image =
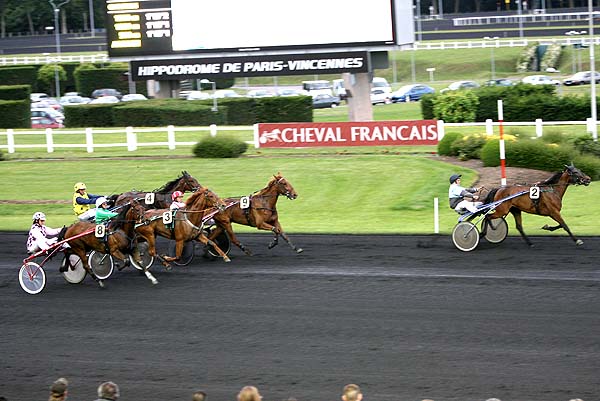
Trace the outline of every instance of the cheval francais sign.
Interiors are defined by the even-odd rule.
[[[419,120],[417,121],[388,121],[366,122],[316,123],[260,123],[255,133],[255,143],[257,147],[280,148],[303,147],[384,146],[405,145],[436,145],[441,138],[439,138],[437,120]]]

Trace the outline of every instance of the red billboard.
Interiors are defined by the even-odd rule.
[[[421,145],[437,145],[439,139],[437,121],[433,120],[420,120],[416,121],[393,121],[359,122],[305,123],[259,123],[255,133],[255,143],[257,147],[274,148],[315,147],[376,146]]]

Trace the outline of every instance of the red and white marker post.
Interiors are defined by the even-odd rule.
[[[505,153],[505,147],[503,135],[503,102],[500,98],[497,102],[498,112],[499,131],[500,135],[499,146],[500,157],[501,175],[501,185],[505,187],[507,183],[506,176]]]

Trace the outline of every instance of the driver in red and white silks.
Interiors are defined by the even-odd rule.
[[[172,202],[170,206],[170,210],[172,211],[175,209],[179,209],[185,207],[185,202],[183,202],[183,196],[184,196],[183,192],[179,191],[175,191],[171,196],[172,200]]]
[[[27,251],[32,254],[44,250],[48,249],[57,242],[61,229],[59,228],[55,229],[45,226],[46,217],[44,213],[40,212],[36,212],[33,216],[33,223],[30,229],[27,242]]]
[[[472,213],[476,213],[482,202],[478,202],[472,201],[478,197],[473,194],[480,190],[477,188],[465,188],[460,185],[461,175],[457,174],[453,174],[450,178],[449,197],[449,201],[450,207],[458,212],[462,209],[466,209]],[[472,199],[471,201],[464,198]]]

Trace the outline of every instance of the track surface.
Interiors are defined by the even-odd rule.
[[[284,244],[267,251],[268,234],[240,236],[256,253],[250,258],[234,248],[230,264],[198,258],[191,265],[168,272],[155,265],[153,270],[160,282],[156,287],[129,267],[106,280],[107,289],[101,291],[89,277],[79,285],[67,284],[58,272],[58,258],[47,265],[48,285],[40,295],[27,295],[18,285],[17,272],[24,254],[25,234],[0,233],[0,325],[0,393],[10,401],[46,399],[50,382],[63,375],[71,381],[70,399],[92,401],[98,384],[109,379],[120,384],[122,401],[188,400],[195,389],[204,388],[212,401],[232,401],[242,385],[257,385],[266,401],[278,401],[293,396],[302,401],[338,401],[342,386],[352,381],[361,385],[367,401],[447,400],[480,401],[494,396],[504,401],[565,401],[575,397],[588,401],[600,400],[600,238],[585,238],[585,246],[578,248],[566,237],[533,238],[536,247],[529,250],[519,238],[509,238],[497,247],[483,243],[475,252],[463,253],[454,248],[448,236],[341,236],[301,235],[291,236],[306,251],[296,256]]]

